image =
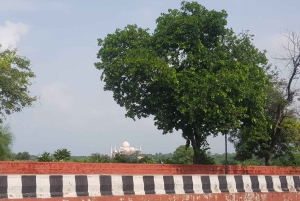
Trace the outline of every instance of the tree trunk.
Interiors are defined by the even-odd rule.
[[[270,166],[271,164],[272,155],[270,152],[265,158],[265,166]]]
[[[193,160],[193,164],[211,164],[210,158],[207,156],[205,147],[206,143],[206,136],[204,135],[198,134],[195,129],[191,126],[187,126],[184,130],[183,128],[183,135],[185,138],[185,139],[189,140],[193,148],[194,153]]]
[[[199,138],[198,136],[197,138],[197,134],[194,139],[195,139],[194,145],[193,147],[194,153],[193,160],[193,164],[201,164],[201,152],[200,148],[201,142]]]

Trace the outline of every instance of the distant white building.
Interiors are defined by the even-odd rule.
[[[117,150],[117,149],[115,144],[114,151],[112,147],[111,148],[111,157],[113,157],[117,154],[123,154],[127,155],[136,154],[140,154],[142,153],[141,146],[140,149],[134,148],[135,147],[130,147],[130,146],[129,142],[125,141],[124,141],[121,147]]]

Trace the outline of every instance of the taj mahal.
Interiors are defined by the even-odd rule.
[[[127,155],[136,154],[142,154],[141,146],[140,145],[140,149],[132,147],[130,147],[130,145],[128,141],[124,141],[122,144],[122,145],[117,151],[116,144],[113,151],[113,149],[111,146],[111,157],[113,157],[117,154],[123,154]]]

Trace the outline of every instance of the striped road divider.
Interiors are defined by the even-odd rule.
[[[0,175],[0,199],[42,198],[74,197],[87,196],[91,197],[108,196],[137,195],[157,195],[174,194],[178,195],[191,194],[212,194],[225,193],[230,194],[259,192],[263,193],[272,192],[296,192],[300,191],[300,180],[299,176],[290,176],[238,175]]]

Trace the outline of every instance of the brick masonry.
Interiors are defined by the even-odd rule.
[[[149,164],[132,164],[102,163],[85,163],[63,162],[16,162],[0,161],[0,174],[48,174],[137,174],[141,175],[150,174],[160,174],[164,175],[168,174],[172,175],[177,174],[225,174],[225,165],[191,165]],[[265,166],[229,166],[229,174],[254,175],[300,175],[300,167],[287,167]]]
[[[300,192],[300,176],[285,176],[245,175],[98,175],[74,175],[0,175],[0,199],[44,198],[58,198],[91,197],[145,195],[178,195],[197,194],[201,195],[206,194],[218,194],[223,193],[231,195],[242,193],[267,193],[271,192],[276,193]]]

